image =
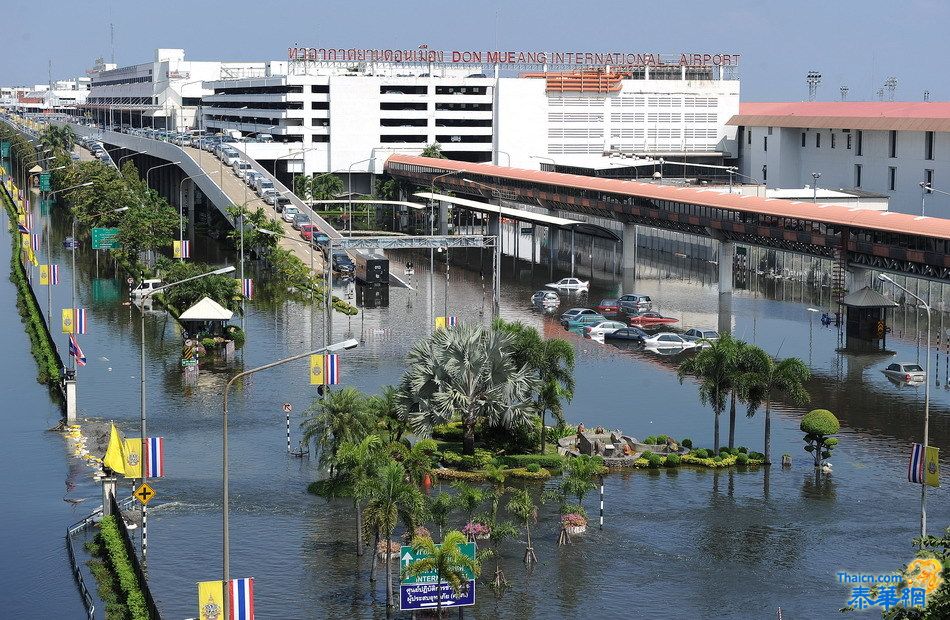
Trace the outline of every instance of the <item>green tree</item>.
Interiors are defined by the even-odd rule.
[[[562,481],[561,488],[565,496],[573,496],[577,498],[578,505],[582,506],[584,497],[587,493],[596,488],[595,480],[603,474],[604,467],[602,458],[583,455],[578,455],[567,460],[565,464],[566,474]]]
[[[942,569],[939,576],[943,580],[938,587],[927,595],[925,608],[907,607],[902,603],[883,613],[884,620],[944,620],[950,617],[950,526],[940,536],[930,536],[918,537],[913,540],[914,546],[920,548],[915,557],[922,559],[935,559],[940,562]],[[916,578],[922,577],[920,566],[911,567],[912,563],[901,570],[902,581],[900,588],[910,587]]]
[[[401,442],[408,429],[405,421],[400,416],[397,400],[398,390],[393,386],[384,386],[381,394],[370,396],[367,404],[378,421],[379,427],[379,432],[383,433],[389,443]]]
[[[374,476],[367,480],[360,494],[368,499],[365,509],[365,517],[368,524],[383,536],[386,543],[386,561],[387,583],[386,601],[388,607],[392,607],[393,603],[391,536],[400,521],[412,532],[418,518],[424,509],[423,495],[413,483],[406,481],[406,472],[400,464],[391,460],[378,468]]]
[[[208,276],[170,288],[163,293],[168,302],[181,313],[206,296],[234,312],[240,309],[237,280],[226,274]],[[168,284],[206,273],[214,269],[211,265],[186,261],[171,260],[163,257],[156,263],[156,271],[162,278]]]
[[[305,420],[301,423],[303,434],[303,441],[308,444],[311,439],[316,440],[319,451],[319,462],[321,466],[329,467],[332,478],[337,464],[338,451],[344,442],[358,443],[374,431],[375,421],[366,406],[366,397],[355,388],[347,386],[337,391],[327,391],[322,398],[315,399],[307,411]]]
[[[507,510],[516,516],[524,523],[526,535],[526,545],[524,561],[527,564],[538,561],[532,546],[530,530],[531,523],[536,522],[538,514],[538,507],[527,489],[519,489],[514,491],[507,505]]]
[[[735,372],[737,361],[737,349],[734,338],[724,333],[720,338],[680,364],[678,371],[680,382],[687,376],[693,376],[698,379],[701,402],[705,405],[711,406],[714,412],[714,453],[718,454],[720,446],[720,430],[719,417],[725,409],[727,396],[734,387],[736,377]]]
[[[802,419],[800,426],[800,430],[805,433],[804,441],[807,445],[803,448],[813,455],[815,467],[819,468],[826,459],[830,458],[833,449],[838,443],[838,439],[831,436],[840,431],[840,423],[833,413],[824,409],[816,409],[807,413]]]
[[[473,520],[478,509],[486,499],[486,494],[483,490],[461,481],[457,481],[451,485],[456,491],[455,499],[456,505],[466,513],[469,523]]]
[[[809,370],[802,360],[795,358],[776,360],[759,347],[750,344],[743,353],[744,360],[742,365],[745,371],[740,378],[741,388],[748,407],[748,415],[752,417],[758,407],[764,404],[765,411],[764,434],[764,455],[766,464],[771,464],[771,402],[777,396],[782,395],[787,400],[795,404],[804,404],[811,398],[804,386],[810,376]]]
[[[447,159],[443,152],[441,144],[437,142],[433,142],[425,147],[421,152],[421,156],[430,158]]]
[[[322,174],[313,177],[310,182],[311,187],[310,192],[311,199],[316,201],[323,200],[332,200],[344,193],[344,186],[343,182],[338,176],[331,174]]]
[[[56,125],[48,124],[40,134],[40,142],[44,148],[51,148],[56,152],[71,152],[77,141],[77,137],[73,129],[68,125]]]
[[[343,483],[346,494],[352,496],[356,518],[356,528],[357,534],[356,553],[358,557],[363,554],[363,538],[362,507],[369,489],[368,482],[372,477],[382,461],[381,455],[382,441],[377,435],[368,435],[357,443],[343,442],[338,449],[336,461],[336,476]]]
[[[300,198],[305,201],[311,199],[311,177],[304,175],[298,175],[294,177],[294,193]]]
[[[517,367],[509,354],[511,339],[507,334],[496,330],[486,330],[477,325],[466,325],[459,328],[437,330],[432,336],[414,346],[408,357],[408,368],[401,382],[398,400],[401,412],[414,432],[429,435],[434,425],[446,423],[459,415],[463,424],[463,454],[474,455],[476,423],[481,420],[489,427],[514,428],[529,424],[535,408],[530,396],[538,390],[538,380],[527,366]]]
[[[236,224],[226,235],[236,245],[240,243],[241,227],[238,223],[242,212],[244,216],[243,222],[245,250],[260,255],[266,255],[277,245],[278,237],[261,232],[261,229],[270,231],[276,234],[285,234],[281,224],[268,216],[264,208],[250,209],[246,206],[231,205],[227,210],[228,214]]]
[[[545,415],[548,411],[561,427],[564,423],[563,401],[571,402],[575,387],[574,375],[575,357],[574,347],[566,340],[559,338],[543,339],[537,329],[519,322],[508,322],[498,318],[493,323],[493,328],[506,332],[512,336],[511,351],[517,366],[524,365],[536,372],[541,385],[535,398],[536,405],[541,417],[540,442],[540,452],[544,453],[546,441]]]
[[[448,518],[452,511],[456,506],[455,500],[450,493],[439,492],[432,496],[427,496],[427,513],[435,526],[438,528],[439,537],[441,540],[443,533],[443,529],[447,526]]]
[[[435,572],[437,592],[443,583],[448,584],[457,595],[464,593],[469,584],[469,574],[477,578],[481,572],[479,560],[470,558],[463,553],[461,547],[467,543],[465,536],[459,531],[451,531],[446,533],[440,545],[435,544],[430,537],[417,537],[412,540],[413,554],[423,557],[403,569],[401,573],[402,579],[419,576],[426,573]],[[441,597],[438,597],[436,609],[438,617],[442,617]]]

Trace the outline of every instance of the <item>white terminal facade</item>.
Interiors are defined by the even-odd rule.
[[[950,102],[800,102],[796,103],[743,103],[738,115],[728,122],[739,129],[741,173],[755,178],[771,188],[798,188],[815,185],[815,173],[818,188],[882,195],[888,198],[890,211],[949,218],[950,212],[950,183]],[[936,191],[926,193],[920,183],[927,184]]]

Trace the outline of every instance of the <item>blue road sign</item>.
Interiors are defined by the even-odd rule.
[[[458,597],[450,585],[444,583],[440,584],[433,584],[419,583],[400,586],[400,611],[410,611],[436,608],[439,596],[441,596],[441,603],[444,608],[453,607],[471,606],[475,604],[475,580],[470,580],[467,587]]]

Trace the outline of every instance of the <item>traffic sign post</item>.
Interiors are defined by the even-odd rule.
[[[92,229],[92,249],[119,249],[121,246],[117,238],[119,232],[119,228],[104,228],[96,227]]]
[[[143,482],[136,490],[133,494],[134,496],[143,506],[148,504],[154,497],[155,493],[152,487],[147,483]]]
[[[400,611],[411,611],[437,608],[440,598],[442,607],[456,607],[473,606],[475,602],[475,575],[468,573],[468,586],[461,592],[457,594],[448,583],[437,583],[437,573],[433,570],[416,576],[403,579],[400,584]],[[428,556],[415,553],[411,546],[402,546],[400,552],[400,570],[404,569],[419,560]],[[459,547],[460,551],[471,559],[475,560],[476,548],[475,543],[467,543]]]

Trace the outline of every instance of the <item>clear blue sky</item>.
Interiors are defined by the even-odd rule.
[[[946,62],[950,45],[950,0],[677,0],[673,2],[625,0],[544,0],[451,2],[445,0],[359,1],[321,0],[282,2],[239,0],[171,0],[143,2],[40,0],[4,0],[0,63],[0,85],[46,83],[48,63],[51,59],[54,79],[81,75],[99,56],[110,57],[109,22],[115,23],[115,57],[120,66],[150,61],[157,47],[184,48],[190,60],[268,60],[285,58],[287,47],[295,42],[308,47],[412,49],[423,43],[437,49],[498,49],[657,52],[729,52],[742,54],[742,94],[744,101],[801,100],[807,96],[804,74],[814,68],[824,75],[818,99],[837,100],[841,84],[850,86],[850,100],[873,100],[887,75],[899,77],[897,100],[920,100],[925,89],[931,90],[933,101],[950,99]]]

